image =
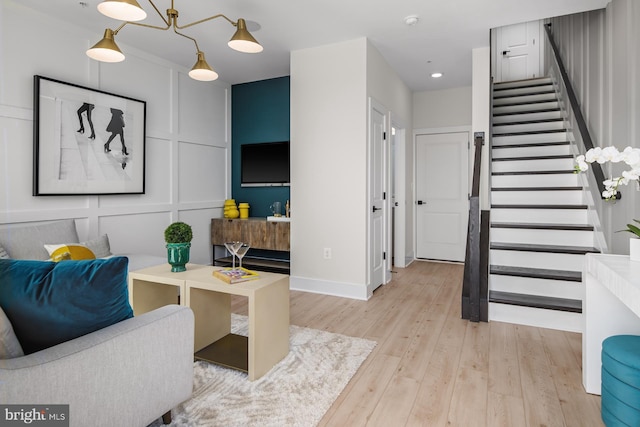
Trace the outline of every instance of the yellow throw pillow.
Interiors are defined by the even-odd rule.
[[[44,245],[50,255],[50,260],[56,262],[67,260],[91,260],[96,259],[95,254],[90,249],[85,246],[77,244],[66,244],[61,245]]]

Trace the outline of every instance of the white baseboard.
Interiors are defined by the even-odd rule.
[[[373,290],[362,284],[347,283],[322,280],[293,276],[290,276],[290,290],[302,291],[326,295],[336,296],[360,300],[368,300],[373,295]]]

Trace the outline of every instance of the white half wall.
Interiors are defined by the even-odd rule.
[[[101,34],[77,27],[73,23],[56,21],[13,0],[3,0],[0,4],[0,134],[0,157],[3,163],[0,175],[0,225],[40,222],[75,217],[81,240],[94,238],[108,233],[113,252],[140,252],[152,255],[165,256],[163,230],[171,221],[182,220],[192,225],[194,232],[191,254],[191,262],[211,264],[210,218],[222,216],[223,201],[230,192],[230,85],[223,82],[197,82],[188,77],[186,68],[149,55],[120,43],[127,56],[125,62],[114,64],[102,64],[89,59],[84,52]],[[146,101],[146,192],[141,195],[86,196],[32,196],[33,130],[33,78],[34,74]]]

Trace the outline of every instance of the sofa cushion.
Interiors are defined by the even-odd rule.
[[[79,240],[74,220],[70,219],[26,226],[13,226],[8,228],[0,229],[0,245],[4,247],[11,258],[16,259],[45,260],[50,257],[44,247],[44,243],[79,243]]]
[[[1,308],[0,309],[0,359],[9,359],[22,356],[24,355],[22,348],[15,334],[11,323]]]
[[[101,258],[111,256],[112,254],[110,250],[110,243],[107,235],[105,234],[97,238],[79,243],[87,247],[95,254],[96,258]]]
[[[29,354],[95,331],[133,316],[133,312],[129,302],[127,281],[128,261],[127,257],[113,257],[106,259],[101,259],[55,263],[46,261],[22,260],[0,260],[0,306],[5,312],[25,353]]]

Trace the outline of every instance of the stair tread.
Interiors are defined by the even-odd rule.
[[[502,99],[515,97],[528,96],[541,95],[554,94],[556,90],[550,89],[541,90],[534,92],[520,93],[516,94],[502,95],[496,96],[496,92],[494,89],[494,94],[493,99]],[[512,87],[508,88],[504,88],[497,91],[498,93],[502,91],[510,90],[525,89],[522,87]],[[537,86],[532,86],[535,87]]]
[[[518,136],[527,135],[536,135],[548,133],[560,133],[565,132],[568,130],[563,128],[564,129],[556,129],[540,130],[526,131],[516,132],[494,133],[493,132],[492,137]]]
[[[582,273],[578,271],[547,269],[534,268],[496,265],[491,265],[490,270],[490,274],[514,276],[531,278],[580,282],[582,281]]]
[[[493,127],[500,126],[523,125],[531,124],[550,123],[558,122],[562,122],[565,120],[562,118],[553,118],[551,119],[541,119],[533,120],[519,121],[500,123],[493,123]]]
[[[513,89],[518,89],[536,87],[545,86],[549,86],[553,87],[553,83],[544,79],[549,79],[542,77],[539,82],[534,79],[525,79],[520,81],[523,85],[512,85],[518,81],[498,82],[494,83],[494,91],[497,91]],[[509,85],[508,87],[500,87],[502,86],[506,86]]]
[[[547,160],[568,159],[572,159],[575,157],[571,154],[567,154],[565,155],[562,154],[558,155],[553,155],[531,156],[505,157],[499,158],[492,158],[492,161],[513,161],[534,160]]]
[[[582,301],[580,300],[553,297],[533,295],[496,291],[489,291],[489,302],[508,304],[537,308],[557,310],[579,313],[582,313]]]
[[[518,102],[508,103],[496,105],[493,106],[494,109],[504,107],[518,106],[539,104],[548,103],[558,102],[557,98],[552,100],[533,100],[522,102]]]
[[[501,112],[499,113],[493,112],[493,117],[504,116],[516,115],[521,114],[530,114],[534,113],[553,112],[557,112],[562,110],[558,107],[556,108],[543,108],[531,110],[521,111],[505,112]],[[503,107],[501,106],[494,106],[497,107]]]
[[[530,171],[519,171],[497,172],[492,172],[492,175],[538,175],[545,174],[543,175],[552,174],[574,174],[576,173],[574,169],[570,169],[566,170],[552,170]]]
[[[593,247],[577,246],[553,245],[530,244],[514,243],[490,242],[490,249],[503,250],[528,251],[531,252],[543,252],[556,253],[573,254],[600,253],[600,251]]]
[[[567,204],[563,205],[555,204],[492,204],[491,207],[493,209],[587,209],[589,206],[582,204]]]
[[[554,187],[548,186],[550,187],[495,187],[491,188],[491,191],[566,191],[581,190],[584,188],[581,186],[552,186]]]
[[[507,144],[497,145],[499,146],[492,145],[492,149],[513,148],[519,148],[540,147],[549,146],[566,145],[570,145],[570,141],[560,141],[556,142],[552,142],[532,143],[525,143]]]
[[[527,223],[505,222],[492,222],[491,225],[492,228],[505,228],[528,229],[536,229],[559,230],[586,231],[593,231],[594,227],[588,224],[569,224],[547,223]]]

